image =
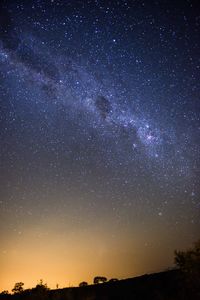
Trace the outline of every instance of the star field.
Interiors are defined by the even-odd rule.
[[[197,1],[183,1],[179,4],[168,1],[80,1],[2,1],[0,12],[0,172],[1,179],[0,200],[1,215],[0,220],[1,235],[0,260],[3,266],[0,275],[3,290],[9,288],[17,281],[24,281],[27,286],[32,286],[36,280],[42,277],[53,286],[58,282],[65,287],[69,281],[76,285],[82,280],[88,280],[101,273],[107,276],[123,278],[166,268],[173,265],[173,250],[187,246],[199,237],[200,228],[199,169],[199,145],[200,123],[199,80],[200,63],[199,50],[199,6]],[[32,270],[30,278],[26,279],[26,268]],[[35,267],[36,261],[41,266],[36,273]],[[24,261],[19,258],[22,254]]]

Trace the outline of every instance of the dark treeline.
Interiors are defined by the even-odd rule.
[[[197,293],[190,288],[189,288],[184,284],[182,274],[179,270],[171,270],[169,271],[142,276],[130,279],[107,282],[100,284],[89,285],[81,287],[68,288],[51,290],[42,286],[40,288],[36,286],[35,288],[10,295],[11,294],[0,295],[0,299],[9,300],[124,300],[141,300],[145,299],[164,300],[183,300],[194,299],[192,300],[200,299]]]
[[[193,248],[186,251],[175,251],[175,261],[177,269],[167,271],[153,274],[145,275],[134,278],[122,280],[118,280],[114,278],[108,281],[106,277],[100,276],[96,276],[94,279],[94,285],[89,285],[84,281],[80,283],[79,287],[69,288],[50,290],[46,284],[44,284],[42,280],[34,288],[24,290],[23,288],[24,282],[17,282],[12,290],[13,294],[10,294],[6,291],[0,293],[0,300],[80,300],[133,300],[153,299],[156,300],[195,300],[200,299],[200,240],[196,243],[195,243]]]

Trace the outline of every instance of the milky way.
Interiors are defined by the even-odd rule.
[[[32,36],[27,38],[27,34],[17,41],[17,48],[13,50],[7,49],[2,42],[1,51],[1,61],[6,73],[16,77],[18,86],[13,89],[13,93],[16,93],[16,88],[20,88],[20,84],[27,85],[26,90],[20,91],[24,97],[24,92],[34,94],[35,90],[39,95],[37,102],[39,107],[39,102],[43,103],[43,110],[46,115],[40,118],[48,118],[48,109],[55,111],[61,110],[64,116],[67,110],[73,110],[72,115],[65,118],[66,126],[68,120],[78,118],[83,116],[84,120],[78,121],[78,126],[86,131],[88,127],[93,129],[93,134],[101,135],[105,137],[109,153],[110,151],[109,146],[110,142],[115,144],[117,149],[123,147],[123,144],[128,144],[127,149],[129,159],[135,159],[135,152],[145,155],[158,161],[159,166],[164,162],[163,167],[167,170],[167,165],[174,155],[178,165],[177,172],[182,173],[183,168],[186,172],[190,172],[187,159],[184,155],[185,143],[182,145],[177,145],[177,133],[169,124],[165,125],[163,121],[155,122],[153,117],[146,116],[142,111],[142,100],[135,104],[133,100],[126,95],[121,95],[117,81],[115,84],[111,77],[108,73],[106,80],[101,80],[88,71],[86,66],[81,66],[68,56],[66,57],[62,54],[54,54],[52,50],[44,46],[41,48],[42,41]],[[187,135],[187,140],[191,139]]]
[[[165,1],[113,1],[36,1],[3,1],[1,5],[0,51],[1,151],[1,188],[2,234],[1,261],[11,262],[10,242],[19,241],[22,235],[27,243],[30,235],[40,240],[48,235],[51,240],[52,230],[48,225],[53,219],[58,232],[64,234],[63,241],[72,231],[75,236],[80,233],[80,241],[85,231],[89,236],[91,228],[108,228],[108,242],[102,233],[94,233],[99,243],[94,251],[106,256],[112,240],[121,241],[125,235],[126,255],[130,268],[140,256],[140,250],[134,250],[137,244],[152,253],[162,253],[162,237],[171,245],[156,268],[168,264],[175,248],[184,246],[196,239],[200,228],[199,219],[199,133],[200,129],[199,106],[199,19],[196,1],[183,1],[180,5]],[[122,272],[122,265],[115,271],[117,276],[128,276],[155,268],[147,263],[146,269],[138,267]]]

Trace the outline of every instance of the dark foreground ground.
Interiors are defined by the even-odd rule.
[[[85,286],[86,287],[68,288],[47,291],[43,290],[26,290],[20,294],[16,295],[0,295],[0,299],[19,300],[95,300],[141,300],[145,299],[160,300],[193,300],[200,299],[200,295],[185,283],[181,274],[177,269],[169,271],[142,276],[114,282],[109,282],[101,284]]]

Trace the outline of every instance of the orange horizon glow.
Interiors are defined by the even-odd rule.
[[[7,250],[1,254],[1,258],[0,291],[7,290],[11,291],[15,283],[22,281],[25,289],[35,287],[41,278],[51,289],[55,289],[57,284],[61,288],[73,286],[78,286],[80,282],[85,281],[92,285],[94,276],[106,276],[108,280],[114,278],[122,279],[163,270],[173,265],[173,252],[167,250],[164,235],[160,246],[156,242],[156,235],[154,242],[152,239],[152,252],[147,251],[144,244],[145,236],[141,237],[139,233],[135,232],[135,237],[131,239],[131,232],[125,230],[118,231],[118,235],[112,235],[102,229],[100,230],[96,227],[86,231],[78,229],[74,232],[57,232],[57,229],[49,234],[46,231],[49,226],[51,229],[55,226],[50,219],[47,224],[43,224],[43,230],[38,233],[35,228],[25,230],[19,234],[18,238],[13,236],[7,243]],[[161,235],[160,229],[157,234]]]

